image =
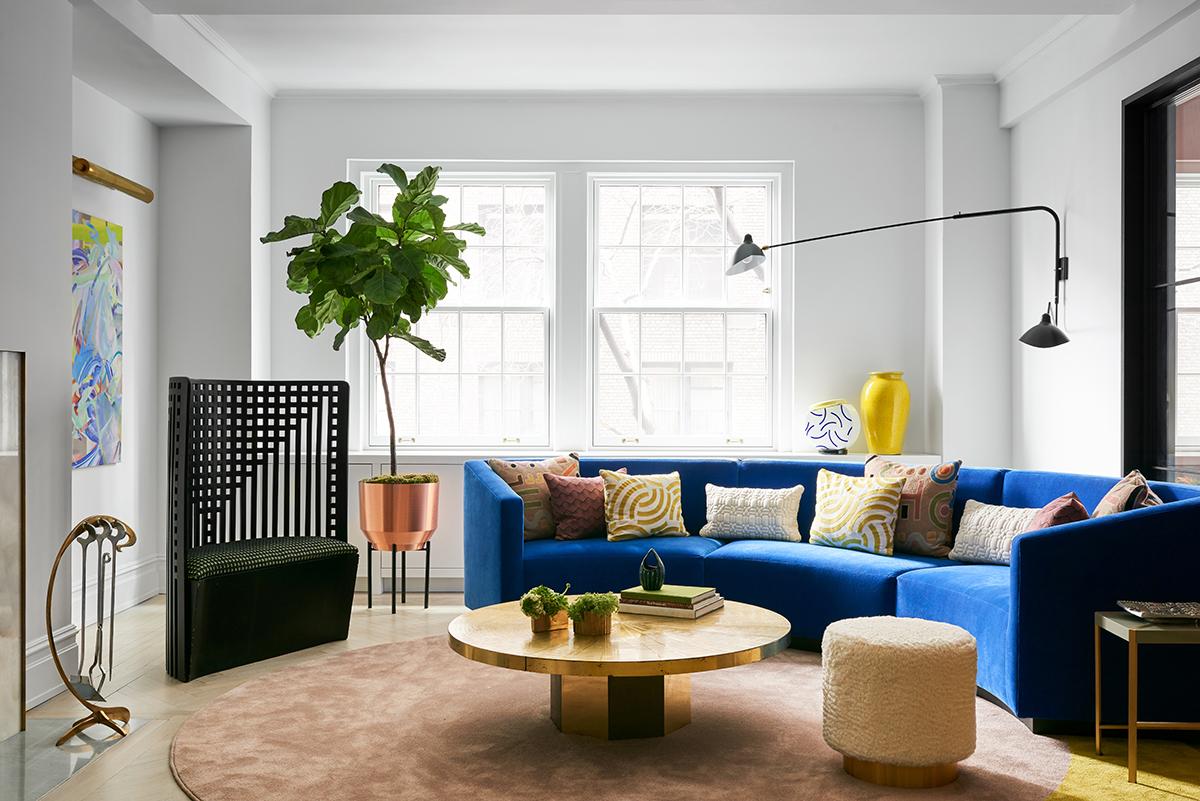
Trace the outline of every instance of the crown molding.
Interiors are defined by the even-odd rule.
[[[1057,40],[1079,24],[1085,19],[1085,15],[1069,15],[1062,19],[1028,45],[1023,48],[1007,60],[997,69],[995,77],[997,82],[1001,82],[1009,75],[1043,51],[1050,47]]]
[[[262,89],[269,97],[273,98],[277,96],[277,87],[271,82],[235,48],[200,16],[193,14],[180,14],[178,18],[198,33],[208,44]]]
[[[917,91],[873,89],[853,90],[765,90],[750,91],[726,90],[433,90],[378,89],[374,90],[341,90],[282,88],[272,95],[278,100],[385,100],[460,101],[464,100],[495,101],[521,100],[559,102],[594,102],[598,100],[627,101],[697,100],[775,100],[798,99],[861,101],[865,100],[908,101],[919,99]]]

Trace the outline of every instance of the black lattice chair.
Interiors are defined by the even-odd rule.
[[[359,550],[347,542],[347,442],[348,386],[347,382],[219,381],[174,377],[169,382],[169,520],[170,540],[167,657],[168,674],[182,681],[348,636],[348,632]]]

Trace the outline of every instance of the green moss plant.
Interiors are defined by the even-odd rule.
[[[589,613],[601,616],[611,615],[618,609],[619,597],[614,593],[584,593],[571,603],[568,609],[568,615],[574,621],[579,621],[584,615]]]
[[[364,480],[364,483],[397,485],[435,484],[440,482],[438,474],[418,473],[407,473],[405,474],[391,474],[374,476]]]
[[[569,582],[565,587],[563,592],[558,592],[544,585],[540,585],[529,590],[520,598],[520,607],[523,614],[530,618],[536,618],[544,616],[553,616],[558,613],[569,608],[570,603],[565,593],[570,587]]]

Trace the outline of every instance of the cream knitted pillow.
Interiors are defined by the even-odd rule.
[[[736,488],[706,484],[707,522],[700,531],[700,535],[720,539],[756,539],[802,541],[797,519],[804,487],[800,485],[784,489]]]
[[[1008,507],[985,504],[972,500],[967,500],[949,559],[972,563],[1010,565],[1012,544],[1016,536],[1031,529],[1040,509]]]

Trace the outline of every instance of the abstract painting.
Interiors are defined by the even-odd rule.
[[[72,365],[72,467],[76,469],[120,462],[122,434],[123,292],[123,232],[120,226],[91,215],[72,211],[72,296],[74,307]]]

